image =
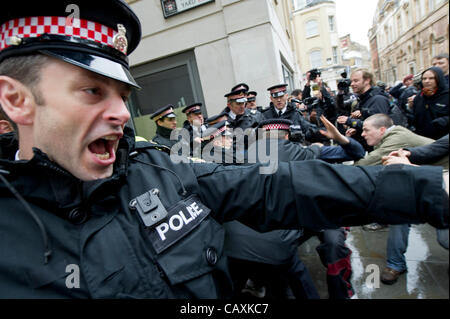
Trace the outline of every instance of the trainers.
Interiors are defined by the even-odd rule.
[[[400,272],[388,267],[387,267],[383,269],[381,276],[381,282],[385,283],[383,284],[391,285],[395,283],[398,279],[400,275],[406,272],[406,270],[404,270]]]
[[[371,223],[373,224],[364,225],[362,228],[367,231],[377,231],[388,227],[388,225],[384,225],[376,223]]]

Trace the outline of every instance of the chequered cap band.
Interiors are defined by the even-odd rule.
[[[47,16],[42,16],[38,17],[30,17],[15,19],[9,21],[3,24],[0,28],[0,51],[10,46],[7,42],[7,39],[14,36],[21,38],[30,37],[38,37],[45,33],[57,35],[76,37],[97,42],[114,48],[114,37],[118,32],[113,29],[98,23],[81,19],[63,17]]]
[[[227,129],[227,126],[225,125],[223,126],[219,129],[214,132],[211,136],[211,138],[215,137],[219,135]]]
[[[157,121],[163,117],[169,114],[173,113],[173,109],[171,108],[168,109],[154,118],[154,119],[152,120]]]
[[[290,128],[290,126],[286,124],[267,124],[269,125],[264,125],[263,128],[265,130],[289,130]]]

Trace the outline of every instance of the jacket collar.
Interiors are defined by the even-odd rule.
[[[170,139],[170,136],[173,130],[157,125],[156,133],[159,135],[168,139]]]

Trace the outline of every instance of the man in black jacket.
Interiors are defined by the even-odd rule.
[[[365,141],[361,136],[363,121],[370,116],[377,113],[389,114],[390,110],[390,104],[389,99],[384,91],[374,86],[374,79],[373,74],[364,69],[356,69],[351,75],[351,86],[354,94],[358,96],[359,103],[355,111],[349,116],[339,116],[337,120],[338,124],[343,124],[353,129],[352,133],[357,140],[363,145],[366,150],[370,151],[373,149],[367,145]]]
[[[1,37],[7,38],[0,48],[0,103],[6,114],[18,127],[18,135],[4,134],[0,135],[0,227],[2,231],[0,267],[0,297],[7,298],[214,298],[228,296],[231,289],[223,248],[224,231],[220,223],[236,219],[260,231],[288,228],[334,228],[344,225],[360,225],[372,221],[391,223],[430,223],[439,227],[448,227],[448,197],[443,199],[441,170],[433,168],[392,167],[389,171],[381,167],[338,167],[316,161],[281,163],[276,175],[259,175],[259,164],[247,166],[227,166],[199,163],[174,163],[160,146],[144,142],[135,143],[133,131],[125,126],[130,117],[125,102],[136,83],[129,72],[127,55],[137,47],[141,37],[139,20],[123,0],[72,0],[71,4],[83,7],[73,24],[81,28],[68,35],[75,28],[57,28],[59,23],[66,23],[66,6],[59,0],[26,3],[13,2],[0,12]],[[84,27],[93,24],[106,33],[101,42]],[[26,30],[45,28],[47,24],[52,26],[46,34],[28,34]],[[32,28],[17,28],[22,23]],[[86,31],[88,39],[79,38]]]
[[[359,103],[357,110],[352,113],[350,117],[342,116],[338,118],[338,123],[345,124],[353,128],[356,128],[362,131],[362,123],[365,119],[374,114],[379,113],[389,114],[390,106],[389,100],[385,92],[374,87],[374,79],[372,74],[366,70],[362,69],[356,69],[351,76],[351,86],[354,94],[358,94]]]

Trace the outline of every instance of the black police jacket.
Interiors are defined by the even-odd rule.
[[[110,178],[86,182],[81,181],[53,162],[40,149],[35,149],[32,160],[13,161],[17,147],[10,134],[0,135],[0,147],[2,154],[0,161],[0,298],[60,298],[73,297],[110,298],[216,298],[228,295],[231,287],[223,251],[224,232],[220,223],[236,219],[260,231],[284,228],[334,228],[345,225],[359,225],[374,221],[390,224],[428,222],[441,227],[448,226],[448,208],[445,216],[442,201],[442,170],[436,167],[363,167],[335,166],[317,161],[281,163],[275,175],[260,175],[258,164],[246,166],[222,166],[214,164],[188,163],[174,163],[167,153],[160,151],[157,146],[144,142],[134,143],[134,136],[126,129],[126,135],[120,142],[113,174]],[[169,213],[157,226],[145,228],[137,207],[152,209],[165,207]],[[158,201],[145,199],[154,188],[159,190]],[[15,196],[11,190],[12,186],[18,192]]]
[[[173,130],[157,125],[156,135],[151,139],[155,143],[166,146],[170,148],[178,142],[177,140],[171,140],[170,137]]]

